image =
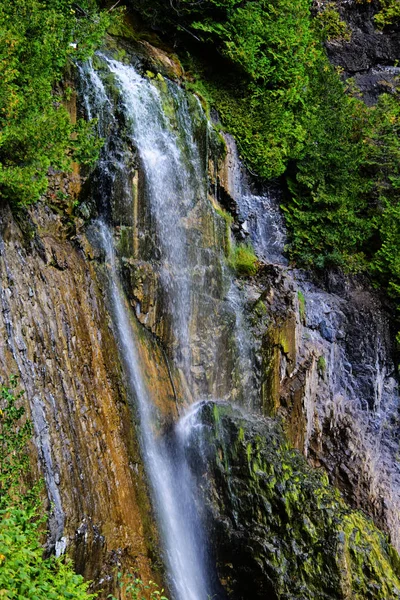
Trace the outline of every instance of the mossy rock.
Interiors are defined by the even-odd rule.
[[[235,599],[304,600],[340,599],[345,600],[393,600],[400,597],[400,581],[399,556],[383,534],[362,513],[350,509],[337,490],[330,486],[325,472],[311,469],[302,455],[289,447],[280,424],[276,420],[260,418],[252,419],[243,416],[239,411],[224,403],[208,403],[202,408],[199,418],[204,426],[195,433],[191,442],[191,461],[205,494],[209,519],[212,524],[219,574],[230,596]]]

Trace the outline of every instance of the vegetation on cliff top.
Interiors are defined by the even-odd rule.
[[[70,167],[72,159],[87,165],[96,158],[99,147],[92,125],[81,120],[74,126],[63,103],[69,98],[70,89],[56,90],[56,84],[60,82],[65,72],[65,68],[74,61],[87,58],[100,43],[112,18],[110,13],[98,11],[95,0],[83,0],[77,5],[71,0],[14,0],[10,2],[0,2],[0,198],[18,204],[27,204],[37,200],[47,187],[47,174],[49,166],[66,170]]]

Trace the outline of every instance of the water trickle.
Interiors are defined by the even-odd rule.
[[[286,231],[284,221],[279,208],[279,203],[274,194],[266,190],[257,193],[253,193],[246,170],[240,160],[235,141],[230,135],[226,134],[225,139],[227,144],[229,169],[227,185],[231,196],[237,204],[239,218],[242,223],[242,230],[248,234],[258,258],[268,263],[286,265],[287,261],[284,255],[284,248],[286,241]]]

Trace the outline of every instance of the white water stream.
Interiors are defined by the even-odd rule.
[[[142,449],[147,470],[152,488],[153,498],[163,539],[170,581],[176,600],[205,600],[212,595],[208,575],[207,554],[203,531],[196,509],[194,483],[186,460],[182,443],[180,443],[179,430],[169,438],[158,436],[154,426],[156,419],[152,402],[149,396],[140,364],[140,358],[128,308],[121,290],[117,272],[113,241],[109,228],[100,220],[98,226],[100,242],[104,250],[109,269],[110,296],[114,321],[130,389],[135,395],[141,426]]]
[[[132,203],[127,176],[123,175],[129,160],[118,133],[122,115],[125,144],[136,149],[144,178],[144,192],[151,212],[151,236],[157,252],[151,263],[161,283],[165,317],[171,324],[169,335],[170,356],[184,375],[192,400],[197,401],[217,390],[230,395],[235,380],[236,397],[245,401],[251,390],[250,344],[247,340],[239,295],[225,262],[222,245],[218,238],[215,214],[207,196],[207,148],[198,131],[208,131],[205,115],[196,98],[187,96],[179,86],[165,80],[152,81],[139,75],[133,67],[102,55],[102,63],[108,74],[104,82],[90,64],[82,68],[84,106],[89,117],[99,117],[99,131],[107,139],[100,163],[99,187],[101,191],[100,205],[107,216],[114,185],[101,183],[102,175],[110,180],[123,179],[117,187],[125,198],[119,205]],[[158,416],[141,367],[138,345],[129,307],[122,290],[112,230],[103,219],[97,222],[100,243],[108,263],[109,294],[114,326],[131,393],[135,398],[139,415],[143,458],[151,485],[153,500],[159,524],[170,586],[174,600],[205,600],[219,597],[214,585],[214,569],[209,554],[205,532],[197,511],[200,495],[196,489],[185,454],[186,430],[193,420],[184,418],[169,432],[156,431]],[[118,120],[113,111],[113,104],[107,93],[107,77],[113,76],[113,86],[119,89]]]

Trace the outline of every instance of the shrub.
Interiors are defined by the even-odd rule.
[[[67,65],[72,65],[74,61],[87,58],[100,43],[111,20],[110,13],[98,11],[94,0],[82,0],[79,7],[71,0],[14,0],[0,3],[0,197],[16,204],[28,204],[37,200],[47,187],[47,171],[50,166],[66,170],[70,168],[72,159],[83,158],[89,162],[96,158],[100,146],[87,138],[94,135],[91,125],[80,121],[74,127],[63,104],[63,92],[55,92],[55,84],[61,81]],[[66,97],[71,93],[67,88]]]
[[[24,411],[20,401],[22,393],[16,393],[17,379],[13,377],[9,386],[0,386],[0,567],[0,597],[9,600],[60,600],[67,598],[78,600],[88,600],[97,597],[87,593],[88,584],[84,582],[82,577],[74,573],[71,563],[67,560],[43,557],[43,548],[40,542],[41,530],[44,520],[40,513],[40,496],[41,482],[28,488],[24,484],[24,479],[27,475],[30,463],[27,449],[32,433],[31,423],[24,419]]]

